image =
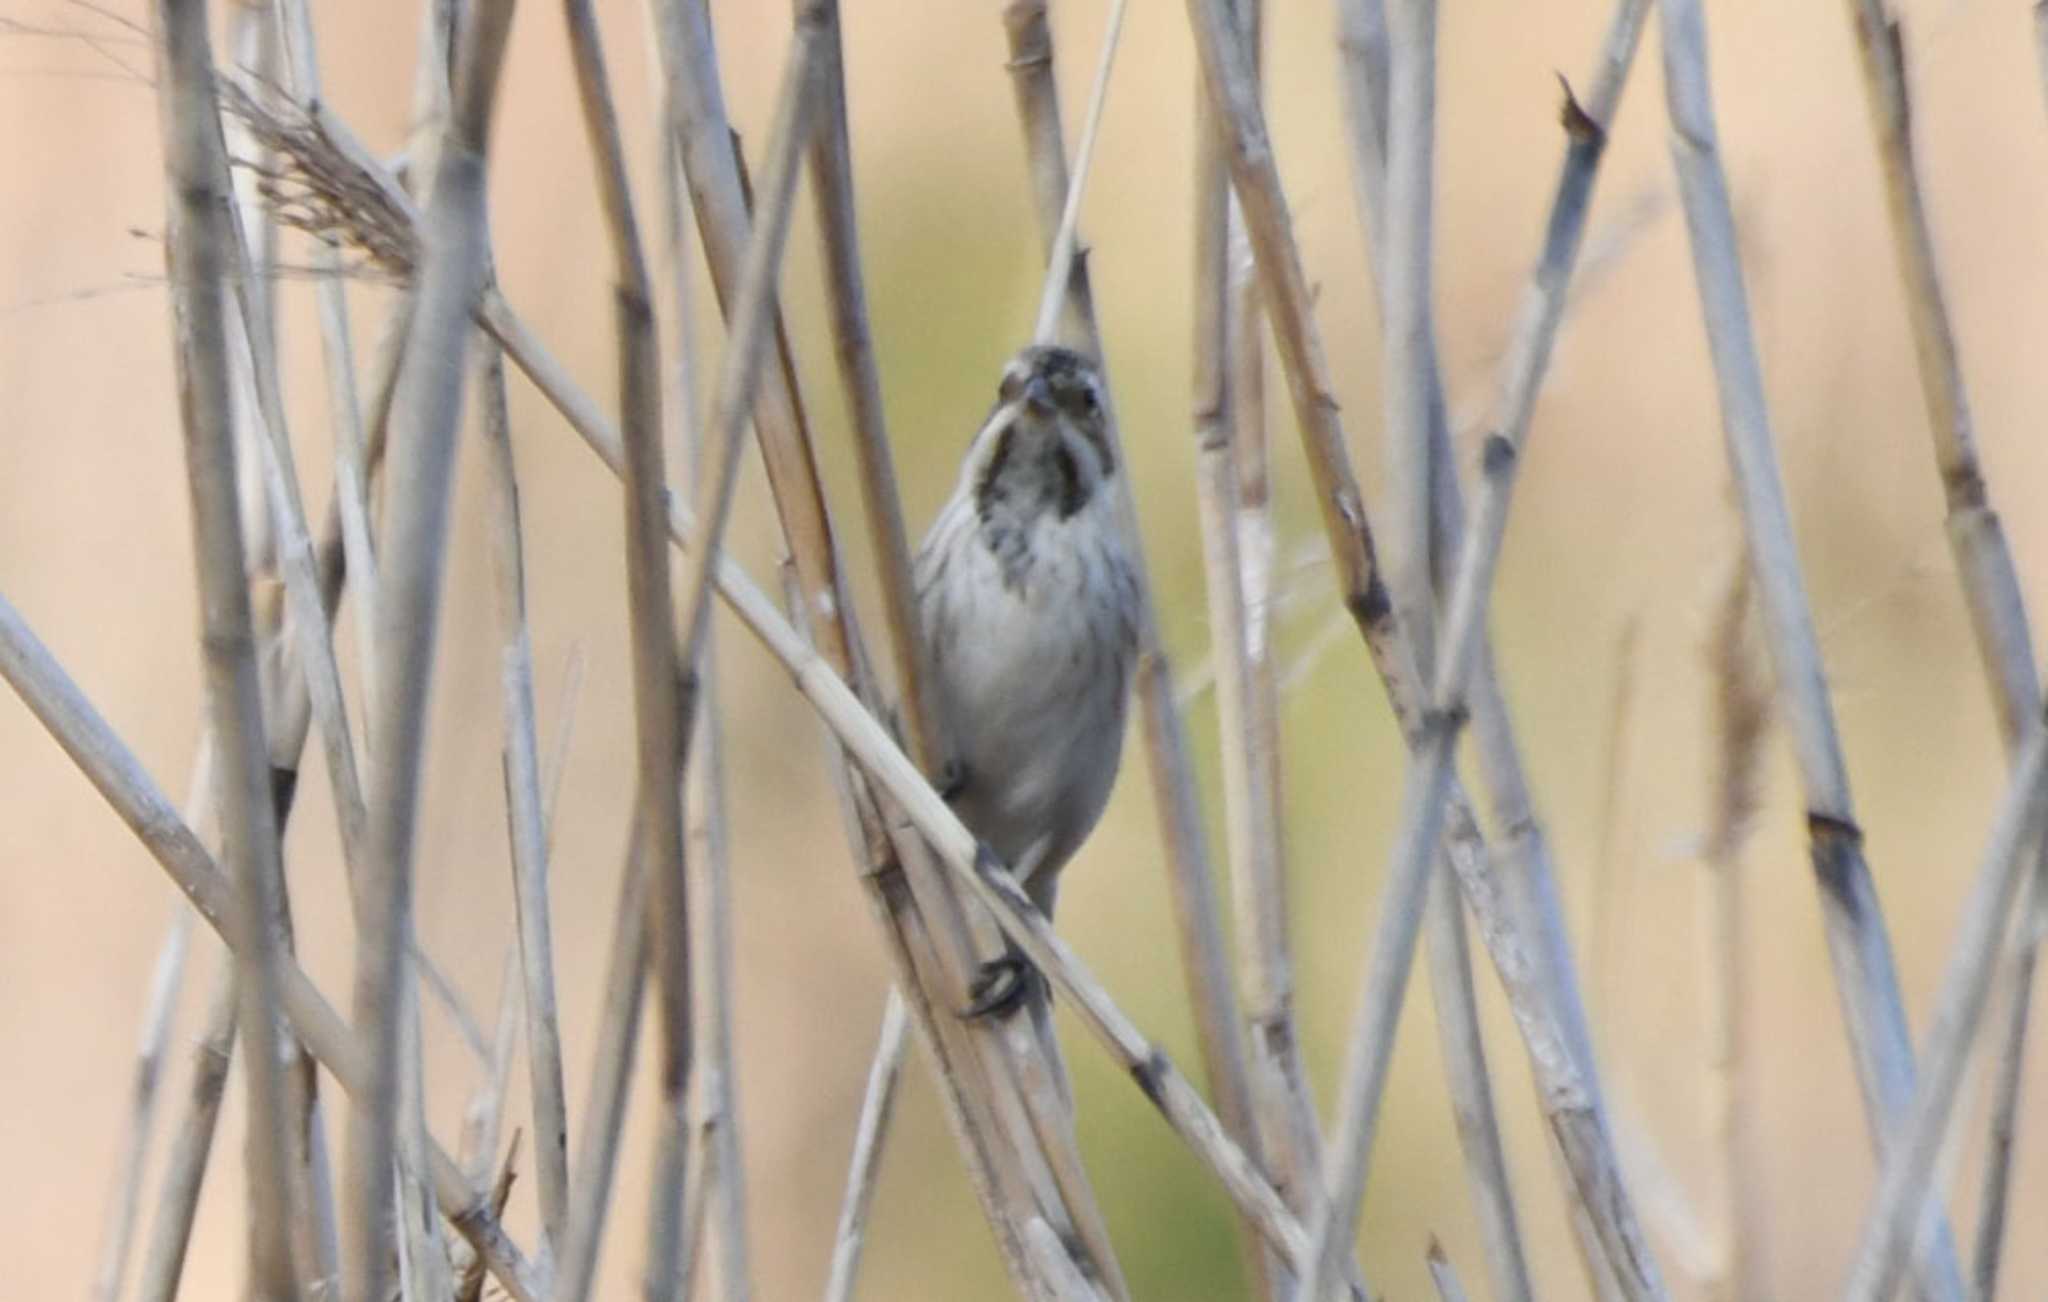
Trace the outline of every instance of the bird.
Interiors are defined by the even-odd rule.
[[[1139,587],[1117,497],[1118,456],[1110,437],[1104,379],[1095,361],[1071,348],[1039,344],[1021,349],[1004,366],[995,403],[964,454],[957,484],[919,548],[914,567],[918,615],[950,760],[940,788],[965,825],[1011,870],[1033,903],[1050,919],[1061,872],[1095,827],[1108,802],[1118,771],[1138,636]],[[1033,985],[1030,965],[1013,950],[977,974],[968,1015],[1007,1014]]]

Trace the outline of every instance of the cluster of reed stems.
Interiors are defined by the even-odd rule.
[[[954,815],[932,781],[947,766],[945,723],[927,686],[881,376],[870,328],[835,0],[795,0],[773,125],[749,168],[731,129],[707,7],[695,0],[647,0],[660,85],[661,239],[649,241],[629,175],[606,53],[590,0],[563,0],[566,33],[605,222],[618,392],[609,404],[579,389],[493,273],[485,184],[513,0],[428,0],[402,179],[320,97],[320,65],[306,0],[237,0],[230,72],[212,49],[205,0],[154,0],[171,303],[198,578],[206,717],[191,795],[180,812],[10,605],[0,598],[0,670],[184,894],[152,974],[134,1099],[96,1295],[176,1296],[231,1061],[240,1061],[246,1136],[248,1290],[261,1299],[477,1299],[487,1278],[519,1302],[592,1296],[642,1022],[652,1022],[659,1133],[644,1214],[643,1295],[687,1297],[709,1272],[730,1300],[752,1296],[734,1063],[730,855],[713,600],[724,601],[823,723],[853,860],[893,964],[830,1263],[827,1298],[855,1295],[875,1184],[909,1043],[927,1060],[1010,1284],[1027,1299],[1126,1299],[1132,1296],[1078,1142],[1058,1049],[1015,1022],[954,1015],[977,968],[1007,939],[1047,978],[1232,1201],[1252,1295],[1317,1302],[1373,1296],[1354,1249],[1393,1046],[1418,945],[1428,952],[1440,1052],[1484,1256],[1485,1293],[1504,1302],[1535,1297],[1481,1029],[1471,933],[1508,1002],[1552,1148],[1587,1290],[1604,1300],[1671,1296],[1654,1207],[1622,1159],[1538,810],[1488,636],[1488,607],[1533,416],[1584,240],[1597,170],[1649,17],[1650,0],[1618,0],[1582,90],[1565,88],[1558,181],[1498,368],[1480,457],[1463,475],[1450,429],[1431,304],[1437,7],[1430,0],[1337,0],[1334,56],[1383,345],[1385,500],[1369,511],[1334,390],[1260,89],[1260,0],[1187,0],[1198,78],[1191,404],[1221,735],[1225,894],[1219,895],[1193,758],[1148,579],[1141,582],[1136,680],[1143,747],[1206,1091],[1130,1018]],[[1845,1296],[1883,1302],[1908,1278],[1927,1302],[1994,1298],[2005,1232],[2028,992],[2047,901],[2048,730],[2013,562],[1976,446],[1914,155],[1904,40],[1882,0],[1849,0],[1933,436],[1949,538],[2013,769],[1917,1053],[1865,854],[1764,396],[1720,159],[1699,0],[1657,0],[1673,161],[1716,373],[1743,556],[1730,575],[1708,650],[1720,749],[1706,861],[1718,1242],[1684,1268],[1717,1297],[1757,1297],[1742,1145],[1741,853],[1767,720],[1793,741],[1815,882],[1880,1173]],[[507,394],[518,370],[621,483],[636,794],[583,1114],[572,1128],[556,991],[548,874],[561,746],[543,755]],[[1275,539],[1266,371],[1276,358],[1310,474],[1340,598],[1411,751],[1398,832],[1372,916],[1343,1076],[1319,1106],[1302,1060],[1282,812]],[[488,1025],[473,1015],[417,942],[412,908],[426,729],[465,404],[474,400],[487,468],[512,890],[518,924],[504,998]],[[1113,380],[1077,235],[1088,162],[1110,83],[1123,0],[1116,1],[1072,162],[1045,0],[1006,0],[1000,15],[1047,275],[1034,335],[1093,353]],[[872,647],[857,615],[778,289],[803,181],[817,209],[829,325],[871,535],[883,645]],[[355,988],[344,1012],[297,964],[279,837],[294,810],[299,757],[317,725],[349,877]],[[335,462],[333,498],[315,529],[281,395],[272,291],[262,274],[281,225],[320,237],[311,243]],[[1991,1141],[1968,1264],[1932,1194],[1966,1064],[2003,966],[2016,984],[1996,1053]],[[141,1187],[172,1010],[200,920],[225,943],[160,1190]],[[431,1133],[422,1107],[422,1000],[449,1005],[484,1082],[452,1148]],[[790,557],[782,601],[723,547],[750,428]],[[406,287],[367,360],[357,358],[339,274],[351,250]],[[701,247],[726,343],[714,366],[687,331],[689,256]],[[519,1244],[502,1221],[522,1132],[533,1172],[536,1237]],[[332,632],[343,599],[354,603],[360,677],[343,682]],[[507,1118],[508,1077],[518,1056],[528,1069],[531,1117]],[[1433,1244],[1426,1265],[1440,1297],[1468,1295]],[[346,1107],[345,1153],[326,1151],[324,1109]],[[1118,480],[1123,525],[1138,546],[1129,479]],[[1456,763],[1469,735],[1475,794]]]

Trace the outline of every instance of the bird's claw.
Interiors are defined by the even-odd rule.
[[[969,984],[968,992],[971,1002],[959,1015],[965,1020],[979,1020],[989,1018],[1006,1019],[1023,1005],[1040,979],[1037,970],[1029,960],[1020,954],[1012,952],[984,963]]]

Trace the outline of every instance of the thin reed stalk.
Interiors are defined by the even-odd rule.
[[[472,1182],[480,1186],[487,1182],[497,1161],[510,1086],[512,1062],[517,1050],[523,1009],[520,957],[515,939],[502,965],[497,1017],[483,1062],[484,1074],[470,1095],[455,1155]],[[514,1130],[515,1146],[519,1132]]]
[[[1059,1302],[1103,1302],[1104,1295],[1077,1267],[1058,1234],[1043,1217],[1034,1216],[1025,1223],[1026,1245],[1052,1297]]]
[[[494,342],[480,344],[479,403],[487,469],[487,511],[499,644],[499,673],[503,719],[502,762],[523,994],[535,1165],[544,1257],[560,1250],[566,1226],[568,1187],[568,1126],[554,970],[549,878],[548,822],[542,791],[518,483],[507,408],[502,353]],[[495,1143],[481,1156],[489,1163]]]
[[[377,609],[376,567],[369,508],[370,459],[357,380],[340,251],[316,239],[306,251],[316,274],[314,280],[335,465],[334,494],[347,568],[354,581],[357,609],[367,613]],[[306,0],[277,0],[275,7],[289,93],[300,103],[318,103],[322,94],[315,37]],[[358,657],[364,683],[374,685],[378,674],[372,617],[356,619]]]
[[[239,223],[232,223],[235,296],[241,326],[236,353],[253,391],[253,405],[243,424],[253,432],[250,454],[260,466],[269,564],[282,574],[288,617],[264,621],[292,634],[307,701],[321,735],[348,881],[355,888],[364,880],[366,809],[351,728],[299,482],[282,392],[273,313],[258,253],[272,237],[250,241]],[[331,1187],[324,1171],[324,1134],[311,1062],[297,1051],[287,1080],[290,1142],[295,1194],[297,1246],[301,1275],[322,1279],[338,1268]],[[288,930],[281,939],[288,950],[292,942]],[[337,484],[337,498],[347,496],[345,486]],[[417,1063],[409,1058],[406,1070],[417,1072]],[[289,698],[297,689],[281,688]],[[407,1124],[423,1125],[415,1115]]]
[[[136,1296],[139,1302],[173,1302],[177,1294],[231,1063],[237,1025],[236,965],[232,954],[222,955],[209,997],[203,1029],[192,1050],[193,1069],[187,1091],[185,1111],[167,1156],[154,1219],[139,1275]]]
[[[1239,1004],[1232,979],[1199,801],[1195,789],[1185,726],[1174,697],[1172,665],[1164,647],[1129,476],[1118,476],[1116,494],[1120,525],[1133,558],[1137,593],[1137,649],[1133,682],[1173,902],[1184,975],[1193,1006],[1205,1072],[1228,1134],[1262,1166]],[[1052,37],[1045,0],[1006,0],[1002,14],[1015,102],[1024,139],[1040,238],[1052,275],[1061,274],[1055,256],[1072,185],[1054,70]],[[1064,298],[1075,339],[1093,355],[1106,381],[1111,372],[1096,320],[1085,255],[1077,244],[1067,268]],[[1104,423],[1113,457],[1126,465],[1112,384],[1105,384]],[[1248,1220],[1242,1233],[1246,1266],[1269,1297],[1263,1256]]]
[[[173,1022],[174,1007],[187,959],[194,919],[180,900],[153,964],[130,1092],[130,1113],[116,1167],[100,1256],[91,1292],[96,1302],[112,1302],[119,1297],[133,1238],[150,1136],[159,1107],[163,1068]]]
[[[1434,659],[1437,600],[1448,596],[1450,548],[1439,543],[1459,527],[1437,486],[1455,483],[1437,354],[1433,296],[1433,216],[1435,108],[1435,5],[1396,1],[1390,24],[1384,129],[1386,173],[1378,267],[1382,306],[1391,535],[1386,564],[1390,593],[1419,665]],[[1532,1293],[1494,1107],[1455,878],[1447,863],[1438,863],[1430,872],[1424,912],[1438,1030],[1450,1099],[1497,1295],[1525,1302]]]
[[[180,899],[153,963],[143,1017],[130,1100],[130,1115],[114,1177],[106,1228],[93,1285],[94,1302],[116,1302],[132,1248],[150,1135],[160,1107],[164,1067],[178,999],[189,958],[194,917]],[[197,748],[185,807],[187,823],[199,829],[209,823],[214,785],[214,749],[210,733],[204,733]]]
[[[1925,1212],[1942,1182],[1936,1168],[1948,1130],[1949,1113],[1960,1090],[2022,878],[2034,864],[2044,821],[2048,819],[2048,725],[2029,728],[1995,821],[1947,963],[1923,1047],[1923,1069],[1909,1105],[1900,1118],[1844,1289],[1845,1302],[1884,1302],[1895,1294],[1921,1233]]]
[[[455,447],[461,409],[470,311],[485,282],[487,261],[483,182],[490,116],[512,11],[511,0],[477,4],[464,23],[453,102],[425,221],[422,272],[392,415],[392,466],[386,506],[376,641],[388,671],[379,679],[371,713],[376,741],[370,768],[370,852],[358,920],[354,1022],[370,1034],[366,1088],[358,1094],[349,1129],[343,1285],[347,1302],[384,1302],[404,1000],[409,968],[413,862]]]
[[[637,833],[650,886],[652,953],[659,1001],[660,1062],[657,1074],[664,1160],[657,1162],[646,1254],[648,1297],[666,1298],[678,1289],[675,1252],[685,1174],[681,1160],[694,1036],[688,898],[682,826],[681,779],[694,706],[678,670],[669,561],[662,531],[662,505],[667,490],[661,409],[660,361],[653,316],[652,288],[626,173],[624,153],[594,12],[588,0],[565,0],[564,8],[585,126],[612,252],[621,418],[625,451],[626,560],[636,733]],[[684,642],[684,656],[692,655],[694,642]]]
[[[1881,1160],[1889,1163],[1893,1139],[1915,1092],[1913,1054],[1889,939],[1864,853],[1781,478],[1742,279],[1733,213],[1719,159],[1707,69],[1704,20],[1697,0],[1659,0],[1672,151],[1691,240],[1702,310],[1716,371],[1723,424],[1778,686],[1779,710],[1791,733],[1806,804],[1811,858],[1869,1125]],[[1916,1279],[1927,1302],[1961,1298],[1962,1286],[1952,1238],[1944,1223],[1933,1233]]]
[[[699,699],[685,801],[686,854],[700,908],[697,985],[704,1031],[699,1053],[696,1127],[692,1136],[705,1158],[696,1165],[697,1183],[685,1194],[684,1297],[695,1296],[691,1269],[704,1221],[715,1218],[720,1280],[726,1302],[744,1302],[752,1295],[736,1063],[733,1056],[734,990],[732,866],[725,801],[726,747],[719,695],[715,629],[705,629],[698,652]],[[673,301],[671,340],[669,426],[689,486],[702,481],[703,437],[696,406],[696,377],[699,367],[694,341],[689,197],[673,140],[659,131],[665,244]],[[657,45],[650,41],[649,54],[659,74]]]
[[[1955,331],[1951,323],[1914,150],[1911,102],[1900,22],[1875,0],[1851,0],[1851,14],[1877,147],[1934,454],[1944,493],[1947,536],[2010,764],[2016,761],[2021,731],[2040,708],[2041,692],[2031,632],[2014,561],[1981,465]],[[1987,1300],[1995,1295],[2009,1195],[2011,1160],[2039,935],[2023,928],[2011,968],[2012,993],[1994,1077],[1991,1131],[1980,1188],[1971,1282],[1974,1295]],[[2048,899],[2048,851],[2027,892],[2030,900]]]
[[[729,519],[750,409],[760,386],[772,337],[769,332],[778,311],[777,292],[801,162],[813,127],[817,81],[817,38],[802,28],[792,44],[781,83],[764,184],[736,294],[731,303],[729,340],[714,396],[709,459],[698,485],[697,502],[704,544],[686,556],[681,601],[682,643],[687,654],[693,655],[707,628],[712,593],[711,576]]]
[[[1034,343],[1043,346],[1055,342],[1062,306],[1068,294],[1069,270],[1077,254],[1079,214],[1090,174],[1111,75],[1127,8],[1127,0],[1113,0],[1102,44],[1070,176],[1046,257],[1046,272],[1032,336]]]
[[[1470,953],[1457,876],[1441,857],[1430,878],[1424,923],[1437,1032],[1445,1067],[1446,1082],[1495,1297],[1528,1301],[1534,1296],[1511,1179],[1499,1131],[1472,978]]]
[[[236,983],[248,1089],[247,1195],[249,1238],[249,1287],[254,1298],[295,1299],[301,1294],[293,1262],[289,1144],[276,1010],[281,923],[281,867],[248,595],[234,446],[226,281],[232,270],[226,171],[204,0],[162,0],[158,3],[160,116],[170,195],[168,255],[175,359],[178,373],[199,592],[202,653],[211,730],[220,752],[216,796],[234,880],[232,909],[246,943]]]
[[[731,855],[725,801],[725,744],[721,711],[716,708],[713,640],[707,637],[699,652],[700,699],[686,810],[688,851],[701,922],[699,984],[704,1030],[699,1058],[695,1140],[705,1155],[693,1196],[701,1221],[713,1222],[722,1296],[729,1302],[746,1302],[752,1295],[741,1147],[740,1095],[735,1082]],[[688,1238],[694,1243],[698,1231],[691,1227]]]
[[[516,1130],[491,1188],[489,1207],[492,1215],[501,1219],[509,1196],[516,1169],[519,1134]],[[481,1259],[472,1259],[465,1267],[457,1282],[455,1302],[481,1302],[486,1275]]]
[[[871,1065],[855,1135],[849,1174],[836,1225],[830,1271],[824,1295],[826,1302],[850,1302],[861,1262],[883,1146],[900,1083],[909,1014],[899,993],[892,991]]]
[[[1433,1237],[1425,1260],[1439,1302],[1467,1302],[1468,1296],[1452,1264],[1437,1241]]]
[[[810,140],[811,186],[823,250],[828,306],[840,378],[852,433],[864,518],[868,521],[882,598],[883,624],[909,754],[929,776],[950,771],[949,741],[928,677],[926,644],[920,629],[910,547],[886,423],[879,369],[869,324],[854,191],[837,3],[796,0],[796,13],[820,24],[823,46],[820,62],[820,121]],[[835,1237],[827,1299],[843,1302],[852,1295],[864,1247],[867,1216],[887,1135],[907,1040],[909,1012],[900,989],[891,989],[870,1069]]]
[[[646,979],[650,927],[646,922],[649,888],[637,834],[631,840],[619,888],[592,1067],[578,1146],[565,1231],[550,1296],[557,1302],[582,1302],[590,1293],[609,1204],[637,1043]]]
[[[1279,803],[1278,695],[1273,675],[1271,581],[1273,531],[1266,479],[1262,343],[1257,292],[1248,254],[1240,257],[1241,222],[1232,221],[1229,184],[1215,139],[1207,97],[1197,88],[1194,423],[1209,619],[1215,634],[1216,683],[1228,854],[1238,916],[1239,983],[1244,993],[1251,1089],[1258,1110],[1260,1143],[1276,1188],[1298,1214],[1310,1205],[1321,1177],[1321,1135],[1299,1047],[1293,1000],[1293,974]],[[1241,0],[1236,15],[1248,47],[1258,49],[1259,11],[1255,0]]]

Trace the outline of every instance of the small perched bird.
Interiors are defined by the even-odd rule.
[[[1016,874],[1030,897],[1049,918],[1055,902],[1058,874],[1101,818],[1117,773],[1136,641],[1138,590],[1114,495],[1118,467],[1108,436],[1102,379],[1092,360],[1068,348],[1032,345],[1014,356],[1004,369],[995,406],[967,449],[958,484],[918,551],[915,579],[928,663],[950,739],[954,771],[944,776],[948,798],[964,822]],[[982,974],[971,1013],[1006,1012],[1025,994],[1027,966],[1014,954]]]

